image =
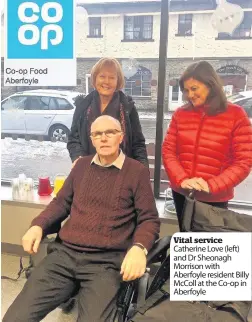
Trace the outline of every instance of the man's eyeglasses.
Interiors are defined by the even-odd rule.
[[[116,129],[107,129],[109,130],[101,131],[97,131],[91,132],[91,137],[95,139],[100,139],[102,137],[103,133],[104,133],[106,137],[111,138],[115,136],[119,133],[123,133],[122,132]]]

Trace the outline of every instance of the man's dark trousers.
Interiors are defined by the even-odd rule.
[[[120,286],[121,278],[119,270],[123,259],[124,253],[120,252],[81,252],[73,250],[60,243],[55,242],[52,246],[52,250],[34,270],[22,290],[8,310],[3,319],[3,322],[36,322],[40,321],[50,312],[56,308],[63,302],[70,298],[76,287],[76,279],[80,284],[80,289],[78,297],[78,317],[77,322],[102,322],[109,321],[115,308],[118,291]]]

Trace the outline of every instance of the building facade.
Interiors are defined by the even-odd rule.
[[[82,6],[86,9],[88,16],[86,20],[76,25],[77,80],[77,88],[72,88],[85,93],[91,92],[92,88],[90,81],[90,71],[95,62],[102,57],[115,57],[121,62],[126,78],[125,92],[133,96],[139,110],[156,110],[159,60],[161,5],[160,1],[130,1],[110,3],[99,1],[92,3],[87,3],[83,0]],[[243,8],[244,14],[243,22],[235,30],[232,35],[224,33],[219,33],[212,27],[211,18],[217,5],[215,0],[195,0],[181,1],[171,0],[170,6],[166,80],[166,109],[173,110],[182,104],[182,95],[179,90],[178,79],[187,66],[194,62],[205,60],[209,61],[222,78],[224,87],[228,95],[241,91],[252,90],[252,0],[229,0],[230,3],[237,3]],[[20,87],[16,88],[2,87],[2,96],[6,97],[9,93],[28,88]],[[2,72],[4,63],[4,46],[2,42]]]

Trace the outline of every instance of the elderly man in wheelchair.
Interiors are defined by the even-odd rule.
[[[51,244],[49,253],[32,272],[23,289],[9,308],[3,319],[4,322],[33,322],[42,320],[47,314],[72,296],[76,291],[76,285],[79,285],[78,300],[78,322],[113,321],[116,310],[116,302],[121,282],[133,281],[144,275],[146,268],[147,256],[159,234],[160,223],[150,182],[148,169],[140,163],[124,155],[120,148],[123,139],[123,135],[120,123],[110,116],[101,116],[94,121],[91,127],[91,140],[97,152],[95,156],[88,156],[80,158],[68,176],[61,190],[41,214],[32,221],[31,226],[22,239],[24,250],[31,254],[37,252],[42,238],[46,235],[53,225],[68,219],[59,231],[56,241]]]

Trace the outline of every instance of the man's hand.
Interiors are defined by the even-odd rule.
[[[204,179],[194,177],[196,178],[186,179],[181,183],[181,188],[186,189],[193,189],[199,191],[203,191],[209,193],[209,187],[207,183]]]
[[[120,274],[122,275],[123,281],[130,281],[139,278],[145,273],[147,260],[143,250],[139,247],[137,246],[133,246],[127,253],[125,257],[121,266],[121,270]]]
[[[77,162],[81,157],[81,156],[77,158],[72,164],[72,168],[74,168],[74,167]]]
[[[24,250],[30,254],[37,253],[42,237],[43,231],[41,227],[37,226],[32,226],[26,233],[23,237],[22,239],[22,243]]]

